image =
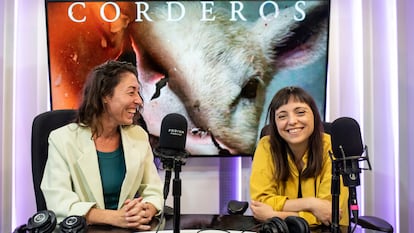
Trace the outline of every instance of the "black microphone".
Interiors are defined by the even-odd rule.
[[[347,117],[342,117],[333,121],[331,131],[332,129],[331,138],[332,146],[334,155],[338,159],[344,159],[346,165],[344,169],[345,176],[343,177],[344,181],[344,185],[348,187],[355,187],[360,185],[360,180],[359,175],[361,171],[360,167],[358,162],[361,156],[364,151],[361,135],[360,127],[357,121],[351,118]]]
[[[343,166],[342,167],[341,172],[345,186],[349,187],[350,203],[350,208],[356,221],[358,217],[358,205],[357,200],[356,187],[360,185],[360,177],[361,169],[359,166],[359,161],[361,160],[364,149],[362,141],[360,128],[357,121],[348,117],[341,117],[332,122],[331,129],[331,138],[333,153],[337,160],[342,161]]]
[[[187,132],[187,122],[185,117],[177,113],[172,113],[165,116],[162,121],[161,126],[159,141],[159,146],[154,149],[154,154],[161,159],[161,161],[163,164],[163,168],[166,169],[165,176],[164,195],[164,199],[166,199],[168,195],[172,169],[176,163],[184,164],[188,154],[185,148]]]
[[[180,152],[185,150],[186,139],[187,133],[187,121],[185,117],[177,113],[170,113],[163,118],[161,125],[160,135],[159,142],[159,148],[163,150],[164,149],[170,149],[173,151],[180,151]]]

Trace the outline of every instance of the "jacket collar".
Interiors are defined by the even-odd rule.
[[[105,206],[104,202],[103,191],[96,148],[92,136],[90,128],[86,127],[78,127],[78,141],[79,149],[82,153],[82,155],[77,162],[82,172],[96,202],[98,208],[104,208]],[[127,199],[129,194],[132,192],[131,188],[137,188],[133,185],[136,180],[137,175],[140,169],[138,165],[142,163],[143,156],[139,156],[141,155],[140,151],[146,151],[146,146],[142,140],[135,140],[131,137],[132,131],[127,128],[121,128],[121,137],[125,160],[126,168],[126,172],[123,184],[122,184],[119,202],[121,204]]]

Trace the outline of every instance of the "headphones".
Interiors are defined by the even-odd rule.
[[[60,224],[60,233],[86,233],[87,231],[87,225],[85,217],[81,216],[72,215],[65,218]]]
[[[56,217],[53,211],[43,210],[38,212],[28,219],[28,223],[20,226],[13,231],[13,233],[24,233],[28,232],[45,233],[52,233],[56,226]]]
[[[305,219],[302,218],[297,216],[288,216],[284,220],[278,217],[274,217],[269,219],[265,222],[263,223],[259,229],[258,233],[310,233],[310,229],[308,224]]]
[[[52,233],[55,229],[57,225],[56,215],[53,211],[47,210],[43,210],[38,212],[28,219],[28,223],[20,226],[15,229],[12,233]],[[60,228],[59,233],[82,233],[86,232],[87,226],[86,219],[82,216],[76,216],[72,215],[67,217],[59,224]]]

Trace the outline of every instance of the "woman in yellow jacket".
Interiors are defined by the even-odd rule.
[[[324,133],[320,116],[314,100],[306,91],[298,87],[287,87],[280,90],[273,98],[268,109],[269,125],[269,135],[262,137],[257,146],[254,156],[250,180],[250,188],[251,202],[250,207],[255,218],[261,221],[274,217],[286,218],[288,216],[299,216],[305,219],[309,225],[329,225],[332,221],[331,185],[332,173],[332,163],[329,154],[331,147],[330,135]],[[348,205],[348,192],[341,180],[340,199],[340,225],[349,226]]]

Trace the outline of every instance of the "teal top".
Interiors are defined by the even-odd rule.
[[[103,152],[97,151],[98,157],[99,166],[104,197],[105,207],[107,209],[117,210],[118,206],[119,199],[121,187],[125,176],[126,170],[125,160],[123,150],[121,145],[119,148],[112,152]]]

